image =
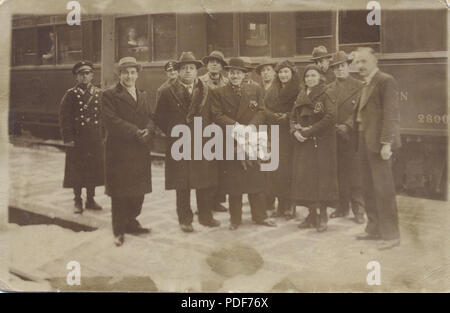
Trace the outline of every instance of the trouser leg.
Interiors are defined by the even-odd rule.
[[[228,196],[229,202],[230,222],[237,225],[241,224],[242,218],[242,194],[240,195],[230,195]]]
[[[267,218],[266,207],[265,197],[264,193],[260,192],[261,193],[256,193],[248,194],[248,197],[251,211],[252,219],[255,222],[261,222]]]
[[[137,221],[137,217],[139,216],[141,212],[144,199],[144,195],[139,195],[141,196],[134,196],[129,198],[129,209],[127,213],[127,227],[133,229],[131,228],[135,228],[140,227],[140,223]]]
[[[351,204],[352,210],[355,216],[359,215],[363,215],[365,211],[364,206],[364,201],[362,191],[360,187],[355,187],[352,189],[351,200]]]
[[[95,195],[95,186],[92,186],[90,185],[86,187],[87,199],[88,200],[93,200]]]
[[[371,165],[374,189],[373,192],[375,197],[376,203],[375,207],[378,220],[379,231],[382,239],[390,240],[399,238],[398,215],[395,196],[395,186],[392,173],[391,160],[382,160],[379,154],[371,153],[368,158]]]
[[[114,236],[122,235],[125,233],[125,229],[127,222],[127,218],[126,214],[128,207],[128,202],[126,197],[111,197],[112,222],[113,232]]]
[[[360,169],[362,185],[362,192],[364,200],[365,205],[366,213],[368,220],[365,230],[368,234],[379,235],[379,225],[378,216],[376,208],[376,201],[374,191],[374,182],[373,182],[371,165],[369,161],[369,155],[370,151],[368,151],[364,138],[364,134],[360,132],[359,137],[358,149],[360,164]]]
[[[278,197],[278,211],[282,213],[286,212],[291,209],[292,204],[290,199],[286,197]]]
[[[276,198],[275,195],[267,193],[265,195],[266,206],[266,210],[271,210],[275,208],[275,202]]]
[[[76,200],[80,200],[81,198],[82,191],[82,187],[80,187],[76,186],[78,187],[73,187],[74,199]]]
[[[214,204],[218,204],[217,199],[217,195],[215,192],[216,188],[206,188],[202,189],[196,189],[196,196],[198,212],[198,217],[199,221],[206,222],[210,221],[212,218],[212,208]]]
[[[192,223],[193,219],[193,215],[190,204],[190,189],[184,189],[180,190],[176,190],[176,207],[179,223],[188,225]]]

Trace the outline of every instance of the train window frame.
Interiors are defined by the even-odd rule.
[[[239,45],[239,41],[236,35],[235,29],[236,19],[236,14],[232,12],[219,12],[211,14],[206,14],[206,54],[209,55],[213,51],[217,50],[222,52],[224,54],[225,58],[229,58],[236,54],[237,46]],[[231,28],[226,30],[220,27],[220,23],[214,26],[219,29],[219,33],[223,32],[227,33],[231,33],[231,46],[224,49],[218,48],[217,46],[209,47],[211,41],[210,40],[209,35],[212,35],[212,31],[210,29],[211,23],[215,21],[213,21],[213,17],[215,14],[219,18],[231,18]]]
[[[303,37],[309,39],[316,39],[329,38],[330,42],[329,45],[322,42],[314,44],[309,53],[299,53],[298,42],[298,35],[297,31],[298,27],[298,15],[304,13],[302,14],[309,13],[316,13],[316,11],[295,11],[295,26],[294,24],[295,30],[295,48],[293,52],[296,57],[304,58],[305,57],[310,57],[312,53],[313,48],[317,46],[321,45],[326,47],[328,51],[332,52],[332,51],[336,50],[338,39],[338,32],[337,21],[338,11],[330,9],[322,11],[330,13],[330,34],[328,35],[313,36]]]
[[[37,52],[36,61],[34,64],[17,64],[14,59],[15,47],[16,49],[14,35],[11,41],[11,53],[12,55],[10,63],[11,69],[34,68],[36,67],[41,68],[51,67],[52,68],[70,68],[77,62],[63,63],[58,63],[59,56],[58,37],[57,28],[64,25],[67,25],[65,15],[53,15],[31,16],[24,15],[14,18],[13,16],[13,26],[11,30],[12,35],[13,33],[19,30],[34,30],[36,33],[36,54]],[[55,45],[53,61],[45,64],[41,61],[40,41],[39,34],[44,29],[51,30],[55,35]],[[92,51],[89,55],[85,55],[85,32],[83,28],[83,23],[100,23],[100,35],[101,31],[102,19],[100,15],[84,15],[81,20],[81,47],[82,59],[90,59],[94,56]],[[101,46],[100,44],[98,53],[100,57],[98,61],[91,60],[97,65],[101,64]],[[32,21],[24,25],[20,25],[20,19],[26,19]],[[47,20],[40,22],[39,17],[43,19],[46,18]]]
[[[272,36],[271,32],[272,24],[271,17],[271,12],[247,12],[243,13],[240,13],[237,15],[238,19],[237,23],[238,27],[238,31],[237,42],[234,43],[237,44],[238,55],[241,57],[248,57],[252,59],[260,59],[268,57],[272,57]],[[243,40],[245,40],[244,32],[243,28],[245,21],[245,15],[265,15],[267,18],[266,36],[267,44],[267,54],[250,55],[249,53],[244,54],[243,44]],[[259,46],[257,42],[255,42],[255,47]],[[256,27],[254,30],[257,31]],[[249,39],[254,39],[253,37]],[[258,48],[254,48],[255,50]]]
[[[159,13],[157,14],[126,15],[124,14],[115,16],[115,36],[116,40],[115,45],[115,54],[114,58],[116,65],[120,58],[119,50],[121,42],[120,41],[119,28],[118,23],[120,20],[142,18],[143,20],[145,19],[146,26],[145,28],[147,33],[146,36],[146,41],[148,44],[148,48],[147,55],[146,59],[142,60],[140,58],[136,58],[138,62],[145,66],[162,64],[177,57],[178,34],[177,21],[177,13]],[[170,59],[156,59],[157,53],[156,54],[157,48],[155,45],[155,17],[162,16],[164,15],[169,15],[173,16],[174,28],[175,36],[174,38],[173,55]]]
[[[378,54],[383,54],[383,23],[380,25],[368,25],[366,22],[361,24],[366,24],[370,27],[378,27],[378,41],[357,42],[345,43],[341,43],[342,38],[341,33],[342,29],[341,24],[341,14],[350,11],[358,11],[366,13],[365,16],[371,11],[369,10],[337,10],[336,14],[336,44],[337,50],[341,50],[349,53],[355,50],[359,47],[370,47]],[[383,18],[383,13],[380,17]]]

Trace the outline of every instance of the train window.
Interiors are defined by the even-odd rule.
[[[332,51],[332,42],[333,38],[332,31],[332,11],[317,11],[313,12],[298,12],[296,15],[296,53],[299,55],[307,55],[311,54],[314,47],[321,45],[326,47],[328,51]]]
[[[421,52],[432,51],[443,51],[447,50],[447,31],[445,31],[447,24],[447,12],[445,9],[441,10],[424,10],[390,10],[384,11],[383,28],[384,26],[383,39],[383,53],[390,53]]]
[[[131,56],[135,57],[139,61],[148,61],[150,56],[148,41],[148,16],[140,16],[138,17],[126,18],[122,18],[117,20],[118,41],[118,59],[127,56]]]
[[[56,60],[56,35],[53,27],[38,27],[38,38],[39,64],[55,64]]]
[[[370,11],[368,10],[354,10],[350,11],[343,10],[345,11],[339,11],[339,43],[340,49],[349,52],[360,46],[372,47],[375,51],[380,52],[380,25],[369,25],[367,22],[367,16]]]
[[[153,30],[154,54],[153,59],[154,61],[163,60],[176,59],[176,19],[175,14],[158,14],[156,15],[152,15],[153,25]]]
[[[58,56],[57,64],[73,64],[82,59],[82,31],[80,26],[59,25],[61,26],[57,26],[57,34],[58,42],[57,46]]]
[[[240,25],[240,55],[245,56],[270,56],[270,49],[269,18],[269,14],[265,13],[245,13],[241,14]]]
[[[36,29],[32,28],[33,29],[22,29],[13,31],[13,60],[12,64],[17,66],[20,65],[35,65],[39,63],[39,60],[37,48],[37,34]]]
[[[208,54],[215,50],[223,52],[226,57],[230,57],[234,54],[233,25],[233,14],[229,13],[220,13],[220,14],[207,15],[207,52]]]

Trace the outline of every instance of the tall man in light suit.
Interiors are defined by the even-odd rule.
[[[356,135],[360,160],[363,191],[368,221],[364,234],[358,236],[357,239],[364,240],[379,240],[378,249],[383,250],[391,248],[400,244],[400,238],[395,193],[395,188],[391,165],[392,150],[400,147],[399,126],[398,92],[396,80],[390,75],[379,70],[377,66],[377,60],[371,48],[358,48],[355,58],[355,63],[361,75],[364,79],[365,85],[362,90],[361,97],[354,114]]]

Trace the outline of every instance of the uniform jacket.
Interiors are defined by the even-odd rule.
[[[161,95],[158,101],[155,114],[156,123],[167,136],[166,161],[165,168],[165,183],[166,189],[174,189],[178,190],[189,189],[199,189],[217,186],[217,162],[213,160],[209,161],[202,157],[202,160],[194,160],[193,137],[191,137],[191,160],[175,160],[171,153],[172,146],[179,138],[171,137],[172,128],[178,125],[187,125],[191,132],[191,136],[194,136],[194,118],[198,117],[202,119],[203,129],[211,123],[209,112],[206,104],[209,92],[208,88],[200,79],[197,79],[191,97],[179,80],[161,90]]]
[[[117,197],[143,195],[151,192],[152,188],[151,183],[151,168],[150,143],[141,143],[137,137],[137,130],[148,128],[152,137],[155,128],[151,112],[147,93],[143,91],[137,90],[137,101],[135,101],[125,88],[119,83],[114,87],[104,92],[103,101],[103,118],[106,130],[105,159],[106,194]]]
[[[359,108],[361,112],[362,125],[367,146],[372,152],[379,153],[381,149],[382,143],[390,143],[393,149],[400,147],[401,144],[399,132],[399,116],[398,87],[396,81],[391,75],[378,70],[367,87],[366,97],[361,96],[359,104],[354,113],[354,120],[356,122],[358,108]],[[355,128],[355,134],[358,135],[358,133]]]
[[[293,156],[293,173],[291,194],[295,203],[307,205],[311,203],[315,203],[319,201],[332,202],[338,199],[335,121],[336,123],[336,108],[334,100],[330,94],[326,90],[324,83],[314,87],[308,96],[303,89],[299,94],[295,102],[291,115],[291,133],[294,133],[296,124],[306,127],[310,126],[311,128],[307,130],[301,131],[302,136],[308,139],[302,143],[295,139],[293,146],[294,151]]]
[[[82,187],[103,185],[104,181],[103,158],[103,136],[101,118],[101,103],[102,93],[100,89],[92,85],[88,85],[85,90],[78,85],[67,90],[60,103],[60,127],[62,139],[66,143],[74,141],[74,147],[67,147],[66,152],[65,172],[63,186],[67,188],[76,187]]]
[[[256,126],[264,123],[265,117],[263,98],[261,89],[257,86],[242,82],[242,94],[240,98],[232,88],[230,83],[224,86],[211,91],[211,112],[213,121],[224,129],[224,134],[227,125],[235,125],[236,122],[243,125],[248,125],[252,124]],[[242,161],[236,159],[236,153],[237,149],[235,144],[235,160],[228,160],[220,161],[219,180],[220,191],[227,194],[238,194],[262,192],[265,190],[265,176],[257,164],[250,166],[245,169]],[[224,155],[225,153],[225,143],[224,145]]]

